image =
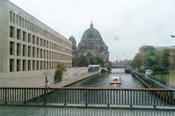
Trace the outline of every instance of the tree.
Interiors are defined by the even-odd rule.
[[[60,82],[62,79],[63,78],[63,74],[66,70],[66,69],[63,63],[59,62],[57,62],[56,68],[54,76],[54,81],[56,82]]]
[[[93,64],[94,65],[98,64],[102,66],[104,66],[104,62],[102,58],[98,57],[90,57],[89,59],[89,63],[87,64]]]
[[[139,70],[141,67],[142,66],[145,64],[145,59],[144,54],[140,53],[137,53],[133,60],[131,64],[133,67],[137,67]]]
[[[87,57],[83,56],[82,55],[79,59],[78,57],[78,66],[83,67],[84,66],[88,66],[88,61]]]
[[[81,67],[85,66],[86,67],[90,64],[95,64],[93,65],[98,64],[100,64],[98,65],[104,66],[104,62],[102,58],[98,57],[90,56],[92,57],[84,56],[79,56],[81,57],[76,57],[72,59],[73,68],[74,67],[78,66]]]
[[[77,67],[78,65],[78,58],[72,58],[72,65],[73,67]]]
[[[154,55],[155,49],[153,46],[149,46],[145,45],[139,48],[139,52],[144,54],[147,55]]]
[[[169,67],[170,65],[169,59],[170,55],[170,51],[172,50],[169,49],[163,49],[165,50],[157,51],[155,54],[156,60],[158,65],[160,65],[162,67]]]

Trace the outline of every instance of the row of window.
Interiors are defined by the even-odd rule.
[[[16,69],[17,73],[19,71],[24,71],[39,70],[43,70],[54,69],[56,64],[56,62],[46,61],[40,61],[32,60],[34,61],[30,60],[23,60],[17,59],[16,62]],[[9,64],[10,62],[10,72],[14,72],[15,70],[15,59],[10,59]]]
[[[19,30],[21,29],[16,29],[16,35],[15,33],[15,28],[14,26],[10,26],[10,36],[11,38],[15,38],[15,34],[16,36],[17,41],[18,40],[22,40],[21,39],[24,41],[28,41],[27,42],[42,46],[48,48],[60,51],[62,50],[62,51],[67,53],[71,53],[71,51],[67,49],[61,49],[61,46],[58,45],[49,41],[39,37],[35,35],[31,35],[31,33],[28,33],[24,31]]]
[[[23,60],[19,59],[15,60],[16,59],[10,59],[9,62],[9,70],[10,72],[14,72],[17,71],[17,72],[21,71],[25,71],[40,70],[45,70],[54,69],[56,66],[56,62],[47,61],[31,60]],[[69,67],[72,65],[69,63],[65,63],[66,66]],[[15,62],[16,60],[16,64]]]
[[[44,38],[49,38],[54,40],[61,44],[65,45],[71,49],[71,44],[65,41],[64,41],[50,33],[50,32],[47,31],[32,23],[26,19],[18,15],[11,11],[10,12],[10,22],[12,22],[12,23],[20,26],[27,29],[27,30],[31,31],[35,33],[38,33],[40,35],[46,37]]]
[[[10,49],[9,54],[12,55],[20,56],[37,58],[52,59],[68,60],[71,61],[71,56],[69,56],[61,54],[47,50],[38,48],[33,46],[29,46],[24,44],[18,43],[16,43],[12,41],[10,41]],[[15,48],[16,46],[16,50]]]

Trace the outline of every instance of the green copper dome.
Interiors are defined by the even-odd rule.
[[[98,30],[94,28],[92,22],[91,23],[90,28],[86,30],[83,34],[82,39],[95,38],[102,39],[102,38]]]

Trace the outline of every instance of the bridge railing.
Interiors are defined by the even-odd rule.
[[[175,90],[161,89],[132,89],[110,88],[0,88],[0,104],[9,104],[7,105],[13,104],[17,105],[24,104],[30,104],[39,105],[37,104],[43,105],[41,104],[48,105],[46,104],[53,105],[57,105],[70,106],[74,105],[83,106],[90,106],[88,107],[94,106],[115,107],[129,107],[131,108],[139,106],[147,106],[152,108],[156,108],[160,106],[169,107],[175,106]]]

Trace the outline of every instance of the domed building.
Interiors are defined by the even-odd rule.
[[[74,58],[76,55],[77,49],[76,44],[76,40],[74,36],[70,36],[69,39],[71,42],[72,40],[72,54]]]
[[[108,48],[104,42],[101,36],[101,35],[98,30],[93,27],[93,23],[91,21],[90,28],[88,29],[84,32],[80,42],[78,46],[78,55],[81,56],[93,56],[102,58],[105,62],[107,62],[109,58],[109,53]]]

